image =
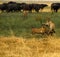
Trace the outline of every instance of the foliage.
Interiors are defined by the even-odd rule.
[[[28,36],[26,35],[31,36],[31,28],[33,27],[37,27],[37,28],[41,27],[41,23],[44,23],[46,21],[46,17],[49,17],[56,25],[56,30],[57,36],[60,36],[59,34],[60,30],[60,26],[59,28],[60,22],[60,12],[56,13],[53,13],[53,14],[50,12],[45,12],[35,13],[37,12],[32,13],[28,13],[28,14],[24,19],[23,14],[22,12],[13,12],[15,13],[10,12],[10,13],[9,13],[4,12],[0,13],[0,36],[9,36],[13,35],[18,36]]]

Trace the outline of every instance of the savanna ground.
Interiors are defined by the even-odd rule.
[[[27,16],[24,16],[22,12],[15,12],[11,13],[10,11],[10,13],[2,12],[0,14],[0,57],[60,57],[60,33],[59,35],[60,31],[60,12],[56,13],[53,13],[53,14],[50,12],[43,12],[35,13],[37,12],[29,13],[28,12]],[[45,22],[47,17],[51,18],[51,20],[55,23],[56,27],[55,30],[56,32],[54,36],[50,36],[46,37],[45,35],[43,36],[39,35],[41,34],[36,34],[32,35],[31,32],[32,27],[36,27],[37,28],[41,27],[41,23],[44,23]],[[48,9],[44,10],[45,11]]]

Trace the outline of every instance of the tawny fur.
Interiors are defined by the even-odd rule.
[[[42,34],[46,32],[46,28],[42,27],[40,28],[32,28],[32,33],[37,33]]]

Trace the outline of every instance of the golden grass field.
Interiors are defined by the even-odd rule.
[[[60,38],[50,37],[52,36],[45,38],[39,38],[41,39],[35,38],[30,38],[26,39],[28,38],[17,37],[11,36],[13,37],[0,37],[0,57],[60,57]]]

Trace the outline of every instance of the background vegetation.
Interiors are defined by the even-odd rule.
[[[41,27],[41,22],[44,23],[48,17],[55,23],[56,27],[55,31],[56,29],[56,35],[59,36],[60,36],[59,32],[60,34],[60,12],[56,13],[53,13],[53,14],[50,12],[43,12],[35,13],[37,12],[29,13],[25,16],[24,16],[22,12],[12,12],[14,13],[10,12],[10,13],[3,12],[1,13],[0,14],[0,36],[12,36],[10,35],[19,36],[29,36],[27,37],[31,36],[31,31],[32,27],[37,27],[37,28]]]

